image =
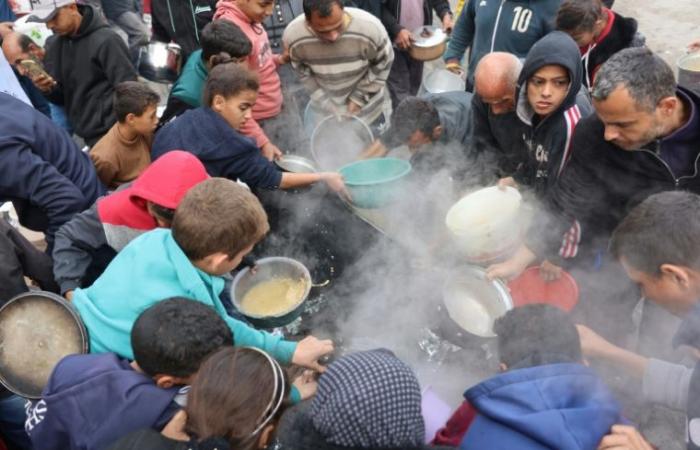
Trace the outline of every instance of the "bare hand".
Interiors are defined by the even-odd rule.
[[[190,440],[189,436],[185,433],[185,429],[187,418],[187,413],[183,410],[179,410],[173,417],[163,429],[161,432],[162,435],[168,438],[179,441],[188,441]]]
[[[69,290],[64,293],[64,297],[70,302],[71,302],[73,298],[73,294],[74,292],[73,290]]]
[[[446,34],[451,34],[451,33],[453,29],[454,25],[452,14],[447,13],[443,18],[442,21],[442,27]]]
[[[283,52],[279,55],[278,60],[278,65],[282,65],[286,64],[290,62],[290,55],[288,46],[287,46],[285,42]]]
[[[586,326],[578,324],[576,327],[580,337],[582,353],[587,357],[599,357],[609,353],[610,350],[615,348],[615,346],[591,329]]]
[[[556,265],[552,263],[545,259],[540,266],[540,270],[539,272],[542,279],[547,282],[551,282],[559,279],[563,271],[561,267]]]
[[[269,142],[261,147],[261,152],[265,158],[271,161],[281,158],[283,154],[279,148],[270,142]]]
[[[695,52],[700,51],[700,39],[690,42],[687,48],[688,52]]]
[[[653,448],[634,427],[623,425],[614,425],[612,428],[611,433],[604,437],[598,447],[598,450],[653,450]]]
[[[334,351],[334,343],[330,340],[320,340],[313,336],[308,336],[297,344],[297,347],[292,358],[292,363],[301,366],[311,369],[322,374],[325,370],[325,367],[318,363],[319,358],[331,353]]]
[[[508,280],[515,278],[519,275],[530,265],[536,260],[536,255],[524,245],[522,245],[511,258],[503,262],[492,265],[486,269],[486,274],[488,279],[493,280],[498,278]]]
[[[328,186],[332,191],[339,194],[347,200],[352,200],[349,191],[348,191],[341,174],[337,172],[325,172],[320,174],[322,179]]]
[[[41,75],[32,80],[36,87],[40,90],[45,93],[49,92],[53,89],[56,84],[55,80],[49,76],[45,75]]]
[[[314,372],[310,370],[306,370],[304,373],[295,379],[292,384],[296,387],[300,394],[302,400],[307,400],[315,395],[318,387]]]
[[[361,108],[361,106],[351,100],[348,100],[347,107],[347,113],[351,115],[355,115],[360,112]]]
[[[497,185],[500,190],[505,191],[507,187],[511,187],[517,189],[518,189],[518,185],[516,181],[515,181],[513,177],[507,177],[499,179]]]
[[[402,29],[397,35],[394,42],[398,48],[406,50],[411,47],[414,39],[410,31],[406,29]]]
[[[464,70],[461,65],[460,66],[459,60],[453,59],[454,60],[450,60],[446,61],[446,63],[445,68],[449,71],[461,77],[462,76],[464,75]]]
[[[383,157],[387,154],[388,150],[385,146],[380,139],[375,139],[373,143],[368,146],[361,154],[359,158],[360,160],[367,159]]]

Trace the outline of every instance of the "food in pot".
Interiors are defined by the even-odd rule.
[[[484,337],[493,336],[492,330],[494,319],[483,303],[473,296],[461,294],[458,301],[452,302],[451,307],[448,312],[452,320],[456,322],[463,329],[473,334]]]
[[[244,295],[240,305],[243,313],[261,317],[274,316],[289,311],[303,299],[306,289],[306,282],[302,279],[288,278],[273,278],[262,282],[255,285]]]

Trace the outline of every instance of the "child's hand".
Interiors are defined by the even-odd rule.
[[[187,413],[183,410],[179,410],[173,417],[163,429],[161,433],[164,436],[171,439],[181,441],[188,441],[190,440],[189,436],[185,433],[185,429],[187,418]]]
[[[301,375],[294,379],[293,384],[298,390],[302,400],[306,400],[314,396],[317,390],[318,384],[315,377],[315,371],[307,370]]]
[[[334,351],[334,343],[330,340],[320,340],[313,336],[308,336],[299,342],[292,358],[292,363],[301,366],[308,368],[321,373],[325,372],[325,367],[318,363],[319,358],[331,353]]]
[[[597,450],[653,450],[653,448],[635,428],[630,426],[614,425],[609,435],[605,436],[599,445]]]
[[[343,178],[341,174],[337,172],[325,172],[320,174],[321,180],[325,182],[332,191],[340,194],[341,196],[351,202],[351,196],[345,185]]]
[[[261,147],[261,151],[264,157],[270,161],[276,160],[282,157],[284,155],[279,148],[270,142],[269,142]]]
[[[518,189],[518,185],[514,178],[512,177],[510,177],[500,178],[497,185],[500,190],[505,191],[507,187],[511,187],[517,189]]]
[[[609,342],[588,327],[578,324],[580,325],[576,325],[579,335],[583,354],[587,357],[600,357],[605,355],[614,345]]]
[[[506,280],[510,280],[518,276],[531,264],[537,259],[536,255],[523,244],[512,257],[506,261],[489,266],[486,270],[486,275],[489,280],[493,280],[498,278]]]
[[[563,271],[561,267],[554,264],[547,260],[545,260],[541,263],[539,272],[542,279],[546,282],[551,282],[559,279]]]

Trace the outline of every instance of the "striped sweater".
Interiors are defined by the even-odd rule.
[[[319,39],[306,22],[304,15],[299,16],[289,24],[284,33],[283,40],[289,49],[292,66],[295,70],[311,95],[312,104],[316,109],[328,113],[346,111],[347,102],[351,100],[361,106],[358,116],[370,124],[381,115],[386,81],[394,58],[392,45],[384,27],[378,19],[363,10],[345,7],[346,21],[345,29],[336,41],[330,42]]]

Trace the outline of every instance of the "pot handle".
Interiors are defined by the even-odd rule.
[[[320,283],[311,283],[311,287],[318,288],[322,288],[327,286],[330,284],[330,280],[328,279]]]

